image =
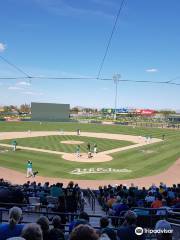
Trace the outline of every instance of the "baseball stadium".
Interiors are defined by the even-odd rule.
[[[179,36],[177,32],[179,18],[180,2],[175,0],[173,7],[170,1],[154,0],[145,3],[141,1],[115,0],[110,1],[104,0],[70,1],[60,0],[44,1],[34,0],[30,2],[3,0],[1,22],[5,21],[8,28],[2,27],[2,39],[0,38],[0,240],[12,239],[40,240],[180,240],[180,146],[179,65]]]

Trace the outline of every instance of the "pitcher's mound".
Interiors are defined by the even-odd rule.
[[[80,157],[77,157],[75,153],[66,153],[61,157],[64,159],[69,161],[84,162],[88,162],[92,163],[97,162],[104,162],[111,161],[113,158],[109,155],[102,154],[100,153],[96,154],[92,154],[92,157],[90,158],[89,159],[87,153],[82,153],[81,152]]]
[[[83,144],[85,142],[81,141],[67,140],[66,141],[62,141],[59,143],[68,144],[73,144],[71,145],[75,144],[73,145],[79,144]]]

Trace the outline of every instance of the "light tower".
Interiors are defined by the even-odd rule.
[[[116,114],[117,115],[116,109],[117,111],[117,104],[118,90],[118,84],[120,80],[121,76],[120,74],[114,74],[113,76],[113,80],[115,84],[115,98],[114,113],[114,120],[116,120],[116,116],[117,118]]]

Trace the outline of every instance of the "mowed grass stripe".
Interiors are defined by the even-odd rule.
[[[83,143],[84,144],[80,144],[81,152],[87,152],[87,143],[90,143],[93,151],[93,148],[94,144],[97,144],[99,152],[112,149],[130,145],[134,144],[134,143],[127,141],[104,139],[90,137],[74,136],[55,136],[53,135],[49,136],[25,138],[21,138],[17,139],[17,141],[18,145],[23,146],[35,148],[45,149],[63,152],[74,153],[78,144],[71,144],[61,143],[61,141],[82,141]],[[12,140],[4,140],[0,142],[11,144]]]

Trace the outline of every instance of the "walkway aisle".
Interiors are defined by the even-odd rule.
[[[95,205],[95,211],[93,211],[91,205],[90,205],[88,200],[89,199],[85,198],[87,204],[85,206],[84,211],[88,213],[90,215],[106,216],[105,212],[103,211],[102,211],[101,207],[98,202],[96,198],[95,202],[96,200]],[[100,217],[91,217],[90,220],[90,224],[93,226],[97,226],[95,227],[99,226]]]

